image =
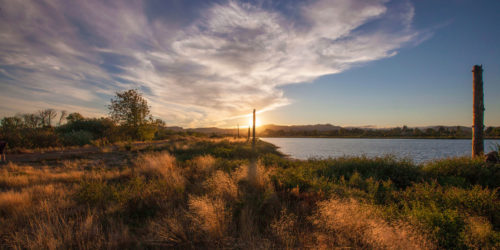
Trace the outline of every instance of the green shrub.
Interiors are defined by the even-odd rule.
[[[333,159],[321,160],[310,160],[309,164],[319,166],[317,168],[321,175],[332,178],[336,178],[343,176],[348,179],[355,173],[358,173],[361,177],[366,178],[371,177],[377,180],[385,181],[386,180],[391,180],[397,188],[404,188],[411,185],[414,182],[421,182],[423,177],[420,167],[407,160],[401,160],[391,156],[368,158],[364,156],[360,157],[342,157]]]
[[[105,182],[97,180],[91,180],[89,181],[83,181],[80,185],[80,189],[76,192],[75,197],[76,201],[83,204],[86,204],[92,207],[99,207],[103,208],[106,207],[117,199],[115,199],[114,191],[111,185],[109,185]]]
[[[428,179],[432,178],[438,180],[439,183],[446,185],[463,186],[462,187],[474,185],[480,185],[485,187],[496,188],[500,187],[500,164],[487,164],[480,158],[461,157],[457,158],[452,158],[432,161],[424,165],[423,169]]]
[[[137,138],[140,140],[152,140],[155,136],[156,130],[157,132],[157,127],[153,125],[145,124],[140,126],[139,127],[137,130]]]
[[[417,223],[421,223],[431,231],[433,235],[437,238],[439,246],[442,248],[448,249],[465,248],[464,240],[462,236],[465,229],[465,216],[455,209],[450,209],[440,210],[434,206],[419,206],[411,208],[410,215],[417,220]]]
[[[87,131],[81,130],[79,131],[72,131],[61,135],[62,140],[65,145],[76,145],[81,146],[86,145],[91,143],[93,139],[92,133],[91,133]]]

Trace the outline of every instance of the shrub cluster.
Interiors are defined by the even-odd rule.
[[[73,113],[66,116],[61,112],[62,120],[67,120],[67,123],[54,125],[53,122],[47,123],[42,122],[42,118],[35,114],[27,114],[17,115],[13,117],[5,117],[0,122],[0,139],[7,141],[10,148],[39,148],[69,146],[82,146],[88,144],[95,144],[102,145],[119,141],[142,140],[164,139],[173,133],[166,130],[160,122],[154,122],[142,124],[136,128],[124,125],[120,125],[109,118],[85,118],[77,113]]]

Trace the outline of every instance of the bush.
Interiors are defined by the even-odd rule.
[[[443,185],[465,186],[480,185],[485,187],[496,188],[500,187],[500,164],[487,164],[480,158],[460,157],[458,158],[454,158],[438,160],[430,162],[423,166],[423,170],[428,178],[436,179]]]
[[[81,119],[69,122],[68,123],[57,128],[57,132],[61,134],[68,134],[68,133],[84,131],[91,134],[93,139],[107,139],[107,141],[112,142],[118,141],[121,137],[119,129],[113,121],[107,118],[92,118],[88,119]],[[70,141],[70,145],[74,145],[77,143],[73,144]]]
[[[76,145],[81,146],[86,145],[91,143],[93,139],[93,134],[87,131],[81,130],[79,131],[72,131],[68,133],[62,134],[61,137],[64,144],[65,145]]]
[[[157,127],[153,125],[145,124],[140,126],[139,127],[137,130],[137,138],[140,140],[152,140],[155,136],[156,130],[157,132]]]

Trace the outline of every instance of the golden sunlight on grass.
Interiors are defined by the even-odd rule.
[[[272,145],[259,141],[255,146],[261,156],[254,164],[256,172],[250,175],[252,145],[245,140],[187,137],[174,139],[164,144],[147,146],[129,151],[113,151],[105,153],[112,162],[89,158],[47,162],[11,163],[1,166],[0,175],[0,248],[27,249],[159,249],[163,248],[200,249],[240,248],[245,249],[326,249],[349,248],[384,249],[432,249],[449,247],[497,249],[500,241],[497,229],[500,203],[496,189],[477,186],[466,189],[459,187],[439,186],[435,181],[418,183],[419,179],[407,179],[419,172],[403,177],[403,171],[385,174],[390,180],[375,179],[368,171],[389,173],[386,169],[410,171],[415,166],[385,158],[350,158],[302,161],[283,158]],[[429,166],[434,171],[450,168]],[[437,163],[454,165],[448,160]],[[413,171],[425,171],[419,168]]]

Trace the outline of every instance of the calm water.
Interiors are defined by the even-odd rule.
[[[409,158],[419,163],[434,159],[458,156],[466,156],[471,155],[471,140],[445,139],[355,139],[333,138],[260,138],[260,139],[278,146],[280,151],[294,158],[305,159],[312,157],[317,157],[322,158],[331,157],[350,156],[365,155],[370,157],[391,154],[403,158]],[[500,140],[485,140],[485,151],[488,152],[494,150],[495,142],[500,144]]]

